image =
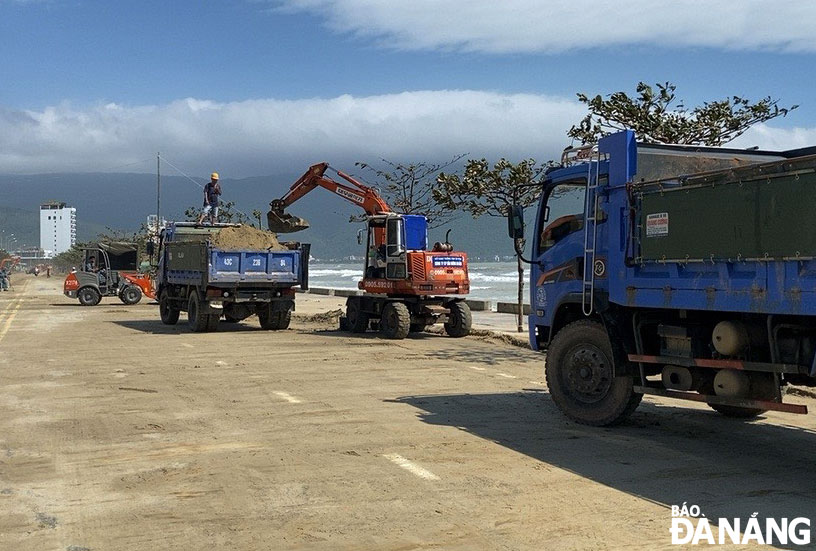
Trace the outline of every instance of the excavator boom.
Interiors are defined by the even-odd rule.
[[[312,165],[291,187],[289,191],[281,198],[270,202],[270,210],[267,214],[267,219],[269,230],[278,233],[289,233],[309,228],[308,222],[302,218],[285,213],[285,209],[317,187],[322,187],[344,199],[360,207],[369,215],[391,212],[391,208],[387,204],[374,189],[361,183],[352,177],[340,171],[336,171],[337,175],[349,184],[340,183],[324,175],[329,166],[327,162]]]

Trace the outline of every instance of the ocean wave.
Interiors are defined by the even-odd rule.
[[[362,278],[362,270],[344,269],[310,269],[309,272],[310,277],[329,277],[334,276],[344,278],[355,277]]]
[[[491,275],[483,274],[476,272],[478,273],[470,273],[469,277],[471,281],[494,282],[504,282],[509,283],[517,281],[517,274],[514,274],[512,277],[507,275]]]

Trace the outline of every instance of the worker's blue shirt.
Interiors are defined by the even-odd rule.
[[[207,200],[207,204],[213,207],[218,206],[220,192],[221,194],[220,187],[217,183],[208,182],[205,187],[205,193]]]

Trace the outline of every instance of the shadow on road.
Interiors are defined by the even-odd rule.
[[[404,397],[395,401],[420,409],[419,418],[426,423],[454,427],[620,491],[666,505],[697,504],[708,518],[748,518],[756,511],[763,517],[812,517],[816,511],[815,432],[804,428],[732,420],[713,413],[644,402],[628,423],[614,428],[591,428],[570,422],[557,410],[546,392],[515,392],[503,394],[468,394]],[[667,510],[665,527],[668,534],[670,514]]]
[[[425,353],[427,357],[442,360],[489,365],[499,365],[505,362],[511,362],[515,364],[539,358],[543,369],[543,357],[530,350],[507,346],[492,346],[472,347],[465,349],[459,346],[448,348],[439,348],[435,350],[430,350]]]
[[[155,320],[123,320],[113,321],[114,324],[130,329],[151,334],[168,334],[191,333],[191,329],[187,325],[186,320],[180,320],[177,325],[166,325],[157,319]],[[255,327],[238,323],[228,323],[223,321],[219,323],[218,332],[230,333],[237,332],[243,332],[266,331],[259,327]]]
[[[126,307],[130,306],[132,307],[135,305],[126,305],[117,300],[116,302],[111,301],[110,303],[104,302],[104,298],[102,302],[95,306],[83,306],[77,302],[69,303],[52,303],[48,305],[51,307],[61,307],[80,308],[87,309],[92,312],[94,308],[108,307]]]
[[[348,331],[343,331],[339,329],[317,329],[313,330],[304,329],[300,330],[305,333],[310,333],[319,334],[323,336],[362,339],[371,339],[382,340],[396,343],[401,341],[398,339],[389,339],[383,336],[379,331],[371,330],[364,333],[355,333]],[[444,336],[436,334],[424,332],[410,333],[405,340],[420,340],[444,337]]]

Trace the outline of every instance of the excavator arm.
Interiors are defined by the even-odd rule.
[[[0,269],[3,269],[6,265],[10,263],[9,268],[12,268],[21,261],[19,256],[10,256],[0,260]]]
[[[267,214],[267,220],[270,231],[281,233],[287,233],[306,229],[309,225],[304,219],[285,213],[285,209],[317,187],[322,187],[361,208],[369,215],[391,212],[391,208],[374,189],[361,183],[343,172],[336,171],[338,176],[348,182],[348,184],[341,183],[324,175],[329,167],[328,163],[323,162],[312,166],[292,185],[287,193],[279,199],[270,202],[270,210]]]

